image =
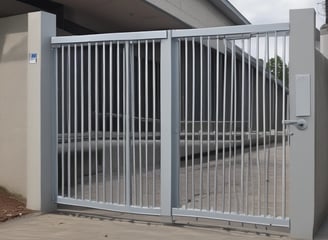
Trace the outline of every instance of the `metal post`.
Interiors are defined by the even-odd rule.
[[[178,103],[180,98],[180,91],[178,61],[178,41],[172,39],[172,32],[168,30],[168,38],[161,41],[161,79],[160,83],[161,99],[161,118],[162,116],[161,125],[161,216],[171,216],[172,207],[178,207],[179,201],[179,141],[179,137],[180,129],[179,120],[180,107]]]
[[[290,13],[290,84],[290,115],[291,119],[296,119],[296,90],[297,74],[309,74],[310,78],[310,94],[311,98],[310,107],[310,116],[304,118],[308,124],[307,130],[299,130],[293,126],[292,129],[294,134],[291,138],[290,155],[290,199],[289,210],[291,221],[291,237],[297,239],[312,239],[314,233],[315,221],[315,149],[315,122],[314,111],[315,105],[314,101],[315,93],[315,84],[314,80],[315,74],[315,13],[313,9],[306,9],[302,10],[291,10]]]

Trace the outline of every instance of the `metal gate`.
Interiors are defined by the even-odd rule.
[[[258,224],[289,227],[287,202],[288,198],[288,154],[289,130],[281,123],[289,116],[288,69],[288,39],[289,23],[275,25],[241,26],[201,29],[108,34],[62,37],[53,37],[52,44],[55,49],[57,81],[58,203],[135,213],[175,216],[199,217]]]
[[[283,123],[289,113],[287,51],[289,24],[246,27],[233,27],[187,30],[174,30],[171,37],[178,40],[180,48],[179,56],[181,69],[180,76],[181,132],[180,159],[181,165],[179,182],[180,206],[173,209],[173,215],[211,218],[231,221],[280,226],[289,226],[287,203],[287,193],[288,179],[286,175],[288,166],[288,132]]]
[[[159,214],[160,180],[160,111],[159,86],[160,82],[159,67],[160,54],[159,49],[159,40],[166,37],[166,31],[132,34],[126,33],[65,37],[56,37],[52,39],[52,43],[55,48],[57,81],[58,175],[58,203],[137,213],[152,214]]]

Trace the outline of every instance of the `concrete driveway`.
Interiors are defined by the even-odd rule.
[[[220,229],[211,229],[205,228],[169,226],[161,224],[138,222],[131,223],[131,222],[115,220],[103,220],[96,218],[92,218],[80,217],[56,214],[40,214],[36,213],[0,224],[0,239],[11,240],[57,240],[61,239],[76,240],[83,240],[112,239],[124,240],[137,239],[148,240],[152,239],[161,240],[175,239],[198,240],[262,240],[279,239],[284,240],[288,237],[269,236],[258,235],[254,233],[244,233],[236,231],[228,231]]]

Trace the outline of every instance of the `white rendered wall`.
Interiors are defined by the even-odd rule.
[[[25,14],[0,19],[0,185],[6,188],[10,191],[26,197],[26,146],[27,142],[26,135],[26,103],[27,97],[26,93],[27,83],[27,15]]]

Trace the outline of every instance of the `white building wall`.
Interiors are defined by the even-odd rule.
[[[3,18],[0,19],[0,185],[15,193],[26,196],[26,153],[27,149],[26,128],[26,121],[27,113],[26,106],[27,94],[26,95],[27,82],[27,14]]]

